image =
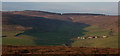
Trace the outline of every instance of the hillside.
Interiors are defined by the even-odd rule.
[[[14,14],[9,14],[5,15],[3,14],[3,29],[6,34],[6,30],[8,32],[13,32],[14,34],[13,30],[16,31],[18,31],[19,32],[22,27],[32,27],[32,29],[28,30],[21,30],[25,32],[24,33],[23,35],[28,35],[36,38],[33,39],[35,40],[33,41],[37,44],[35,45],[60,45],[71,42],[70,37],[76,37],[81,34],[82,35],[81,31],[82,32],[83,31],[85,31],[81,29],[84,28],[89,25],[81,23],[74,23],[69,21],[65,21],[52,19],[41,17],[29,16]],[[17,26],[22,26],[20,29],[18,29]],[[10,29],[10,26],[14,26],[12,25],[16,26],[16,27],[11,27]],[[8,23],[5,23],[5,26],[4,24],[4,22],[6,22]],[[5,29],[4,26],[7,27]],[[12,36],[14,37],[14,36],[16,33]],[[79,32],[80,30],[81,32]],[[5,41],[7,41],[6,39]],[[7,18],[4,18],[5,17]],[[4,20],[5,19],[7,20]]]
[[[26,55],[33,56],[97,56],[95,55],[100,56],[119,56],[118,52],[119,54],[118,50],[119,52],[119,49],[113,48],[93,48],[79,47],[71,47],[57,46],[52,47],[54,46],[13,46],[7,45],[9,46],[3,46],[3,49],[2,56],[12,55],[13,56],[19,55],[17,56],[23,55],[21,56],[25,55],[26,56]]]
[[[43,17],[45,18],[54,19],[66,21],[70,21],[74,22],[83,23],[91,25],[95,25],[107,28],[109,28],[113,29],[117,31],[118,24],[117,20],[118,22],[118,16],[112,16],[101,14],[94,14],[90,13],[92,14],[88,13],[63,13],[62,15],[59,13],[46,12],[42,11],[35,11],[27,10],[25,11],[19,11],[9,12],[12,14],[24,15],[28,16]]]
[[[92,47],[96,46],[97,47],[104,47],[117,48],[117,44],[118,44],[117,40],[118,40],[117,36],[118,30],[118,16],[112,16],[100,14],[93,14],[83,13],[85,14],[79,13],[66,13],[61,15],[60,13],[55,13],[40,11],[30,11],[26,10],[28,11],[19,11],[7,12],[3,12],[3,36],[8,36],[4,38],[3,39],[3,44],[6,45],[42,45],[47,46],[45,45],[64,46],[79,46]],[[109,36],[109,38],[103,39],[90,39],[92,40],[85,39],[87,40],[75,39],[79,36],[84,36],[86,37],[90,35],[93,36],[101,36],[105,35]],[[114,36],[110,36],[109,34],[111,28],[114,34],[112,35]],[[21,33],[22,33],[22,35],[16,36],[14,35]],[[96,43],[93,42],[95,41]],[[81,45],[84,44],[86,45]],[[9,43],[8,41],[9,39]],[[106,45],[107,44],[109,45]]]

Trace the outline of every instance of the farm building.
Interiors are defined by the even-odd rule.
[[[87,38],[92,39],[92,37],[90,36]]]
[[[108,36],[104,35],[101,37],[105,38]]]

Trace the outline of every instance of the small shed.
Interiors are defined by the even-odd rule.
[[[77,37],[77,39],[80,39],[80,37]]]
[[[95,36],[95,38],[98,38],[98,36]]]
[[[107,38],[107,36],[105,35],[103,35],[103,38]]]
[[[85,39],[85,37],[81,37],[81,39]]]
[[[94,38],[95,38],[95,36],[91,37]]]
[[[91,35],[90,37],[89,35],[88,39],[92,39]]]

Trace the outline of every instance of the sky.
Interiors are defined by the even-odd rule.
[[[118,2],[120,0],[1,0],[4,2]]]
[[[46,11],[50,12],[61,13],[90,13],[105,14],[112,14],[110,15],[114,14],[118,14],[118,3],[116,2],[3,2],[2,5],[3,3],[2,8],[3,6],[2,10],[5,11],[16,11],[31,10]]]

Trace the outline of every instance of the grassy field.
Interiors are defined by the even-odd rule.
[[[3,35],[4,35],[8,37],[3,37],[2,40],[2,44],[4,45],[8,44],[6,45],[35,45],[34,40],[33,42],[34,38],[31,36],[26,35],[22,35],[15,37],[14,35],[18,34],[19,33],[24,32],[22,31],[3,31]]]
[[[117,33],[114,32],[114,35],[112,36],[109,35],[110,30],[102,28],[95,26],[88,26],[86,27],[83,25],[84,26],[80,25],[81,26],[74,24],[70,24],[70,23],[68,24],[64,25],[66,24],[60,25],[62,26],[58,28],[54,31],[47,31],[41,32],[39,28],[35,29],[37,28],[33,29],[24,31],[16,31],[18,30],[12,31],[3,31],[2,35],[4,36],[8,36],[3,38],[2,39],[3,45],[7,45],[5,44],[10,45],[50,45],[48,46],[52,45],[57,46],[55,45],[63,46],[63,44],[67,43],[71,43],[71,46],[76,47],[81,47],[79,46],[88,47],[102,47],[117,48],[118,46],[118,42]],[[90,39],[75,39],[74,42],[71,40],[70,39],[74,37],[83,36],[85,37],[90,36],[104,36],[102,35],[106,35],[109,37],[107,38]],[[19,36],[15,37],[16,34],[21,33],[23,32],[25,33]]]
[[[32,39],[36,46],[37,45],[62,45],[66,43],[70,43],[72,42],[71,38],[74,37],[76,37],[83,34],[81,33],[86,31],[82,29],[84,29],[84,28],[89,26],[88,24],[80,23],[71,22],[69,21],[56,20],[40,17],[30,17],[26,16],[16,15],[16,17],[14,17],[14,15],[10,17],[9,16],[10,21],[9,19],[10,25],[14,25],[19,26],[19,25],[25,27],[32,27],[32,29],[28,30],[24,30],[24,33],[22,38],[26,38],[26,36],[30,36],[34,38],[35,39]],[[6,40],[8,39],[9,40],[8,38],[10,38],[12,42],[12,36],[13,38],[13,40],[17,38],[14,38],[13,36],[17,33],[12,32],[6,31],[7,32],[2,34],[9,34],[9,37],[6,37],[6,39],[3,39]],[[9,27],[13,28],[11,26],[7,26],[5,27],[9,29]],[[12,44],[16,43],[16,41],[15,41],[10,44]],[[3,43],[7,43],[7,41],[3,41]],[[16,18],[17,19],[12,19],[12,18]],[[19,39],[18,37],[17,41]],[[16,31],[18,30],[13,30]],[[29,17],[29,21],[28,19]],[[18,33],[20,32],[16,32]],[[29,39],[31,39],[30,37]]]
[[[105,38],[91,39],[78,39],[74,41],[76,42],[72,43],[72,46],[77,47],[81,46],[88,47],[103,47],[114,48],[118,48],[118,37],[117,33],[113,33],[115,34],[112,36],[109,35],[110,30],[105,29],[97,27],[98,26],[91,26],[84,29],[85,30],[89,32],[82,32],[86,35],[84,35],[85,37],[88,36],[98,36],[107,35],[108,37],[109,38]]]
[[[6,45],[6,44],[13,45],[42,45],[46,46],[44,45],[48,46],[46,45],[61,46],[59,45],[64,46],[62,45],[66,43],[70,43],[73,41],[69,39],[73,38],[71,37],[76,37],[83,34],[81,33],[85,31],[82,29],[86,27],[86,25],[82,24],[79,25],[78,23],[65,22],[61,22],[59,26],[54,26],[48,27],[50,26],[45,24],[45,26],[42,26],[45,28],[41,29],[40,29],[41,27],[39,26],[34,26],[34,24],[32,25],[33,27],[33,29],[22,31],[15,30],[13,31],[14,30],[10,31],[3,31],[3,36],[7,36],[8,37],[3,37],[3,44]],[[23,32],[25,33],[19,36],[15,37],[16,34],[23,33]],[[55,24],[50,24],[53,25]]]
[[[57,32],[37,32],[35,33],[30,31],[26,31],[24,34],[17,37],[13,36],[19,33],[23,32],[25,31],[3,31],[3,35],[9,36],[7,37],[2,38],[3,45],[7,45],[5,44],[10,45],[55,45],[53,46],[57,45],[61,46],[65,43],[71,43],[71,46],[76,47],[81,47],[79,46],[86,47],[104,47],[113,48],[117,48],[118,46],[118,42],[117,33],[113,33],[115,34],[112,36],[109,35],[110,30],[105,29],[97,27],[98,26],[90,26],[85,28],[84,28],[83,32],[82,30],[81,32],[79,28],[76,28],[78,31],[76,31],[74,30],[74,34],[75,32],[79,32],[75,34],[77,35],[65,34],[71,31],[69,31],[69,30],[73,29],[75,29],[71,27],[71,29],[69,28],[70,29],[66,29],[68,28],[66,27],[59,28],[59,31]],[[88,37],[86,36],[104,36],[102,35],[106,35],[109,37],[107,38],[90,39],[75,39],[73,43],[69,40],[73,37],[82,36]],[[67,30],[67,32],[65,32],[66,30]]]

